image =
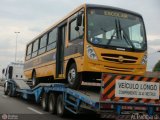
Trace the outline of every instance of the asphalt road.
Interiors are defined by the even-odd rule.
[[[77,116],[71,115],[69,115],[65,118],[61,118],[55,115],[49,113],[42,110],[40,105],[36,104],[32,102],[29,102],[20,98],[12,97],[11,97],[4,95],[3,91],[3,87],[0,86],[0,120],[2,119],[3,120],[6,116],[10,119],[15,120],[15,119],[22,120],[75,120],[88,119],[88,120],[92,118],[93,117],[89,115],[81,117],[83,116],[79,115]]]

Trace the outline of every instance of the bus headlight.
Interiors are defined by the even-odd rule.
[[[94,50],[91,46],[87,46],[87,54],[90,59],[92,59],[97,60],[97,56]]]
[[[146,64],[147,62],[147,54],[145,54],[142,60],[141,64]]]

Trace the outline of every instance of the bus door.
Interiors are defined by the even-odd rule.
[[[64,59],[64,50],[65,44],[66,32],[67,24],[65,24],[61,25],[58,29],[58,36],[57,45],[56,60],[56,78],[61,77],[63,76],[61,76],[63,73]]]

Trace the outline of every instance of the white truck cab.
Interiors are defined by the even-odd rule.
[[[2,78],[5,80],[10,80],[8,79],[16,80],[20,80],[20,79],[24,80],[25,78],[23,68],[24,70],[24,64],[21,62],[11,62],[7,67],[7,68],[2,70]]]

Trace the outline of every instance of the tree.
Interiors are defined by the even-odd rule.
[[[160,71],[160,59],[156,64],[153,69],[153,72]]]

